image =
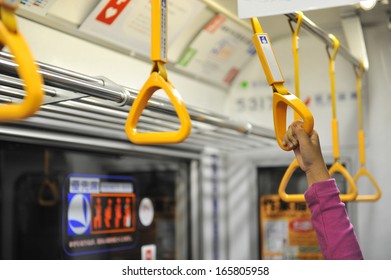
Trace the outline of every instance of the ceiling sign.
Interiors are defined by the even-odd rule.
[[[238,16],[243,19],[245,18],[266,16],[277,15],[295,12],[296,11],[303,11],[312,10],[335,7],[340,6],[344,6],[353,4],[361,2],[358,0],[330,0],[326,1],[322,0],[238,0]]]

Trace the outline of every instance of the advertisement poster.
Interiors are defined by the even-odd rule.
[[[109,251],[130,249],[137,245],[136,196],[134,189],[133,177],[117,176],[108,176],[72,174],[68,176],[67,184],[64,188],[63,225],[63,249],[67,255],[72,256],[105,252]]]
[[[297,259],[301,260],[312,259],[323,259],[319,246],[315,230],[312,225],[310,218],[310,211],[306,203],[287,203],[281,200],[278,195],[267,195],[260,198],[260,213],[261,259]]]
[[[186,72],[195,73],[199,76],[212,82],[223,85],[230,85],[237,75],[242,67],[248,63],[251,58],[255,55],[255,50],[251,39],[253,34],[250,31],[227,18],[222,15],[218,15],[213,18],[193,41],[181,57],[176,66],[180,69]]]
[[[150,53],[151,31],[151,6],[150,1],[140,0],[108,0],[101,1],[82,24],[80,30],[94,36],[101,38],[108,42],[113,43],[119,46],[149,57]],[[168,37],[167,42],[169,48],[183,32],[186,32],[193,19],[198,15],[205,6],[202,2],[194,0],[178,1],[167,0],[167,26],[168,30],[167,35]]]
[[[23,10],[29,11],[40,15],[46,15],[46,14],[50,8],[56,1],[57,0],[21,0],[19,4],[19,8]]]

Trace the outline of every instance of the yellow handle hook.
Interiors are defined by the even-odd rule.
[[[296,170],[300,168],[298,161],[294,159],[286,170],[280,183],[278,192],[281,199],[286,202],[305,202],[304,194],[290,194],[286,193],[286,189],[289,182],[292,176]],[[292,31],[292,49],[294,60],[294,65],[295,87],[295,95],[300,99],[300,84],[299,67],[298,44],[299,34],[303,19],[303,13],[298,11],[297,18],[296,29],[295,27],[294,31],[291,25]],[[300,120],[301,117],[297,111],[294,111],[294,120],[296,121]]]
[[[308,133],[312,132],[314,124],[313,116],[309,110],[301,100],[289,92],[284,85],[284,80],[273,50],[268,36],[266,33],[262,33],[262,28],[257,18],[252,18],[251,21],[254,32],[253,38],[253,42],[262,66],[267,80],[269,84],[273,89],[273,115],[275,132],[278,145],[284,150],[288,151],[290,148],[282,144],[282,140],[286,132],[286,115],[288,106],[292,108],[302,119],[304,124],[303,125],[304,130]]]
[[[167,49],[166,44],[167,22],[166,18],[167,12],[167,4],[165,0],[152,0],[152,13],[151,52],[151,59],[153,62],[152,73],[140,91],[137,97],[133,103],[126,122],[125,129],[128,139],[135,144],[142,144],[146,145],[157,144],[172,144],[184,141],[189,135],[191,131],[191,120],[184,103],[179,93],[168,79],[165,64],[167,61]],[[177,131],[161,132],[139,132],[136,127],[143,110],[147,105],[149,100],[155,91],[160,89],[164,90],[168,96],[178,116],[181,126]]]
[[[356,185],[360,177],[368,177],[372,184],[375,189],[376,193],[371,195],[362,195],[358,194],[355,201],[376,201],[380,199],[382,194],[381,190],[378,184],[370,172],[365,167],[366,162],[365,151],[365,137],[363,125],[362,102],[362,77],[365,70],[364,66],[362,61],[358,70],[357,71],[355,67],[356,79],[357,100],[358,104],[358,121],[359,125],[358,136],[358,146],[360,162],[360,168],[354,177]]]
[[[169,81],[165,81],[164,78],[157,73],[153,72],[140,91],[132,106],[126,122],[126,133],[130,141],[136,144],[143,144],[147,145],[154,144],[172,144],[184,141],[190,133],[191,129],[191,120],[184,104],[178,92]],[[181,124],[181,126],[178,131],[164,132],[149,132],[142,133],[137,130],[136,126],[143,110],[147,105],[149,100],[153,94],[157,89],[162,89],[166,92],[172,103],[175,109]]]
[[[17,2],[14,6],[11,5],[13,1],[3,1],[0,2],[0,12],[1,16],[0,27],[0,49],[6,45],[13,56],[15,61],[18,65],[17,71],[20,77],[24,82],[24,88],[26,92],[26,95],[22,102],[17,104],[11,104],[0,106],[0,121],[20,120],[31,116],[39,109],[43,101],[44,93],[42,89],[43,81],[42,77],[38,70],[31,53],[26,42],[21,34],[17,29],[16,18],[14,14],[14,10],[17,6]],[[13,7],[13,9],[9,9],[9,7]]]
[[[331,121],[332,132],[334,164],[330,167],[329,172],[330,176],[336,173],[340,173],[346,180],[349,186],[347,194],[340,194],[341,200],[345,202],[352,201],[357,197],[358,191],[355,183],[349,172],[347,170],[339,161],[340,157],[339,144],[338,123],[336,111],[336,100],[335,77],[335,61],[340,45],[339,41],[333,34],[329,34],[329,38],[333,41],[333,51],[331,55],[328,51],[329,61],[329,70],[331,90],[332,108],[332,123]]]

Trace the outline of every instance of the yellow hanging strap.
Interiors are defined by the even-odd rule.
[[[335,77],[335,61],[338,51],[340,45],[338,39],[333,35],[329,33],[329,37],[333,42],[333,52],[334,53],[330,54],[328,47],[326,48],[329,58],[329,70],[331,90],[332,112],[332,134],[333,150],[334,164],[330,167],[329,172],[331,176],[335,173],[341,173],[348,183],[349,187],[347,194],[340,194],[340,199],[345,202],[352,201],[357,197],[358,193],[357,188],[353,179],[349,173],[346,169],[340,162],[339,144],[338,129],[338,125],[336,105],[336,100]]]
[[[355,201],[375,201],[379,200],[382,194],[381,189],[372,175],[365,167],[366,162],[365,151],[365,140],[363,124],[362,103],[362,78],[364,71],[364,67],[362,62],[359,69],[355,68],[356,80],[357,101],[358,105],[358,121],[359,125],[358,136],[358,144],[360,163],[360,167],[354,178],[355,183],[357,184],[358,179],[365,176],[369,178],[372,184],[376,191],[376,193],[372,195],[358,195]]]
[[[5,0],[0,0],[0,51],[5,45],[13,55],[15,61],[18,65],[17,71],[24,84],[26,95],[21,103],[15,104],[9,104],[0,106],[0,121],[20,120],[31,116],[39,109],[43,101],[44,93],[42,89],[43,81],[42,77],[38,71],[38,67],[35,63],[31,53],[21,33],[18,31],[16,17],[14,13],[18,6],[19,1]]]
[[[191,131],[191,120],[184,103],[179,93],[168,79],[165,65],[167,61],[167,0],[151,0],[151,20],[152,24],[151,37],[151,59],[153,63],[151,74],[143,86],[133,103],[126,122],[125,127],[126,134],[130,141],[136,144],[142,144],[146,145],[155,144],[170,144],[182,142],[188,137]],[[181,125],[177,131],[159,132],[141,132],[137,131],[137,124],[142,113],[152,95],[159,89],[163,89],[166,93],[175,109]]]
[[[308,133],[312,132],[314,124],[313,116],[309,110],[301,100],[289,92],[284,85],[284,80],[269,39],[268,35],[264,33],[260,24],[257,18],[251,18],[251,21],[254,33],[253,38],[253,42],[262,66],[267,80],[270,86],[272,86],[273,92],[273,115],[275,132],[278,145],[284,150],[288,151],[292,149],[287,146],[283,145],[282,140],[286,132],[286,122],[287,106],[291,107],[299,115],[303,121],[303,128]]]
[[[55,206],[58,202],[60,198],[59,190],[56,184],[50,179],[49,170],[50,166],[49,151],[48,149],[45,149],[44,154],[44,179],[40,187],[38,195],[38,203],[42,206],[48,207]],[[51,197],[48,198],[47,195],[48,192],[50,192]]]
[[[298,42],[299,38],[299,34],[302,23],[303,18],[303,14],[300,12],[298,12],[297,17],[296,29],[292,29],[292,49],[294,61],[294,69],[295,91],[295,95],[300,99],[300,84],[299,61],[299,57],[298,52],[299,46]],[[289,166],[285,172],[283,177],[280,183],[278,192],[281,199],[286,202],[305,202],[305,198],[303,194],[290,194],[286,193],[286,188],[293,174],[300,166],[296,159],[294,159]],[[295,111],[294,114],[294,120],[297,121],[301,118],[299,114]]]

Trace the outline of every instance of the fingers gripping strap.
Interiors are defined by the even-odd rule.
[[[303,128],[305,132],[309,134],[312,132],[314,125],[314,120],[312,114],[302,101],[292,94],[282,95],[274,91],[273,98],[273,110],[274,126],[278,145],[284,150],[287,151],[291,150],[289,147],[282,144],[282,140],[287,131],[286,124],[286,114],[288,106],[292,108],[295,112],[297,112],[303,121]]]
[[[154,144],[172,144],[181,142],[187,138],[191,130],[191,121],[185,106],[177,91],[170,82],[166,82],[158,73],[153,72],[144,85],[133,104],[129,113],[125,129],[129,140],[136,144],[143,144],[147,145]],[[163,89],[171,100],[180,121],[181,126],[177,131],[165,132],[156,132],[142,133],[137,131],[137,124],[143,110],[147,105],[149,100],[153,94],[153,93],[159,89]]]
[[[287,194],[286,192],[286,188],[291,178],[291,177],[296,170],[300,168],[300,166],[297,160],[295,159],[294,159],[289,166],[285,172],[280,184],[278,192],[281,199],[286,202],[305,202],[305,199],[304,194]]]
[[[43,80],[41,75],[39,74],[37,65],[35,63],[27,44],[22,36],[19,32],[14,33],[8,30],[4,24],[0,21],[0,44],[4,44],[14,56],[15,62],[19,65],[17,69],[19,76],[23,80],[25,85],[24,88],[26,92],[26,96],[22,102],[18,104],[11,104],[0,106],[0,121],[18,120],[32,116],[40,107],[42,103],[44,94],[42,88]]]
[[[354,180],[346,169],[341,163],[337,162],[335,162],[331,167],[329,170],[330,177],[331,176],[336,173],[340,173],[346,180],[348,183],[348,190],[346,194],[340,194],[340,200],[346,202],[355,200],[358,194],[358,191]]]

